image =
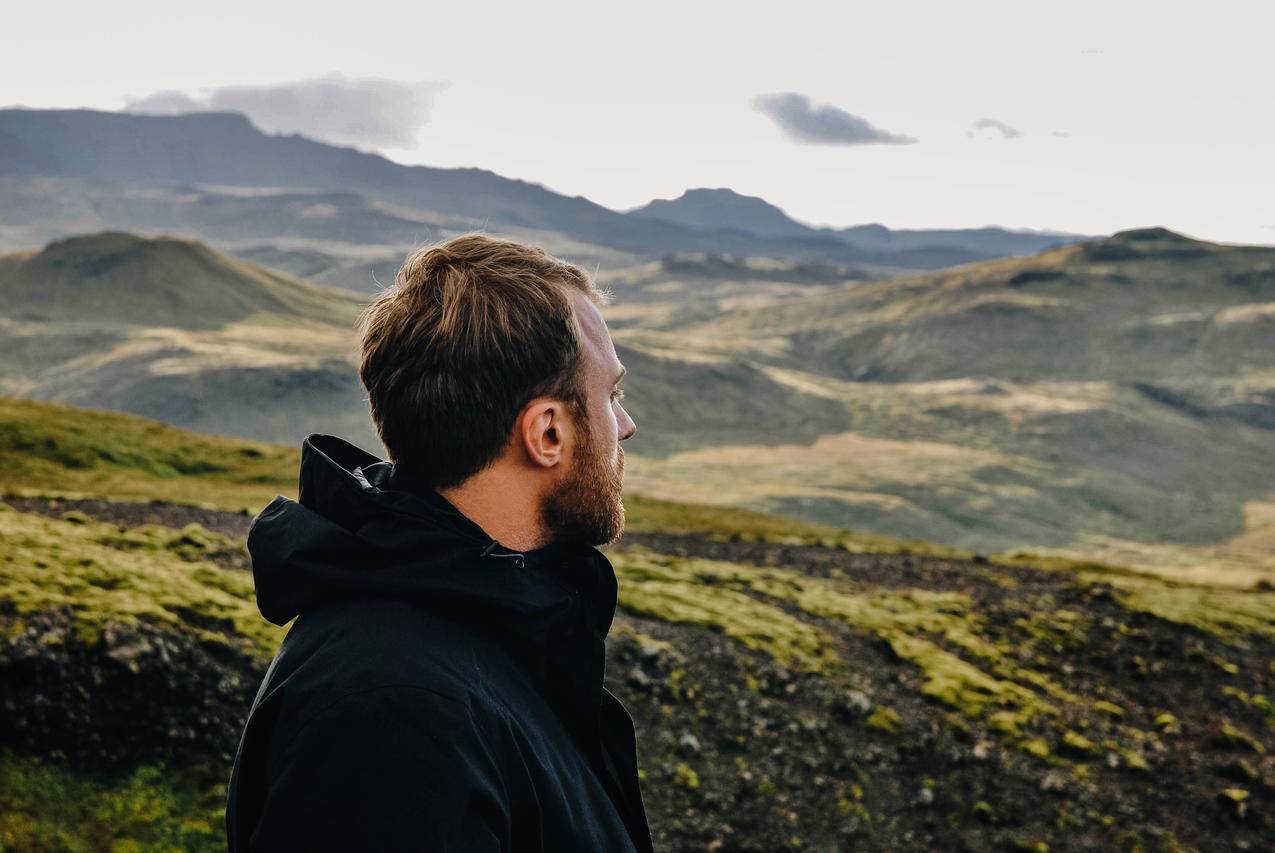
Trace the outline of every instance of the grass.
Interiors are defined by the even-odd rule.
[[[1170,622],[1195,628],[1226,640],[1254,634],[1275,638],[1275,592],[1262,587],[1247,589],[1233,587],[1223,579],[1218,582],[1187,582],[1123,566],[1062,556],[1014,552],[991,555],[989,559],[994,564],[1023,566],[1072,576],[1076,583],[1087,585],[1108,585],[1115,591],[1117,600],[1129,611],[1145,613]]]
[[[682,503],[640,495],[625,497],[626,531],[700,535],[723,540],[831,547],[858,553],[905,553],[937,556],[968,557],[970,552],[918,540],[908,540],[734,507]]]
[[[148,623],[267,658],[275,652],[284,631],[260,618],[255,605],[252,581],[249,574],[221,569],[204,559],[227,545],[225,538],[209,534],[194,524],[178,532],[153,525],[129,530],[79,517],[63,520],[18,512],[0,502],[0,539],[5,543],[0,555],[0,599],[12,607],[17,619],[9,630],[22,630],[24,615],[57,609],[71,614],[75,639],[88,644],[96,643],[106,625]]]
[[[1009,744],[1044,761],[1091,760],[1109,751],[1135,771],[1148,767],[1137,745],[1142,734],[1125,720],[1125,709],[1105,699],[1073,692],[1023,661],[1065,660],[1088,641],[1089,618],[1082,612],[1054,606],[1049,596],[1033,600],[1029,614],[1015,618],[1003,631],[991,631],[987,614],[964,592],[908,588],[865,588],[843,580],[812,577],[793,571],[657,553],[632,545],[610,554],[621,580],[620,606],[631,612],[670,622],[705,626],[794,668],[830,675],[859,663],[848,661],[826,619],[882,640],[898,658],[917,669],[920,693],[966,719],[979,721]],[[1146,612],[1176,624],[1191,625],[1224,637],[1275,633],[1275,594],[1187,586],[1099,564],[1072,566],[1051,559],[1040,571],[1068,571],[1079,584],[1108,583],[1129,612]],[[1270,704],[1264,695],[1234,691],[1226,698],[1270,715]],[[1096,720],[1121,734],[1098,742],[1069,726],[1086,726]],[[893,727],[879,718],[873,724],[889,732]]]
[[[1065,548],[1033,548],[1027,559],[1037,561],[1053,558],[1065,564],[1091,562],[1122,566],[1140,573],[1192,584],[1241,589],[1275,588],[1275,527],[1267,518],[1272,503],[1251,501],[1247,505],[1249,518],[1244,529],[1231,539],[1214,545],[1151,544],[1103,537],[1088,537],[1086,542]]]
[[[948,511],[985,512],[1005,489],[1000,485],[977,482],[977,472],[991,468],[1020,471],[1025,479],[1031,472],[1030,460],[995,450],[965,447],[951,441],[878,437],[859,431],[837,430],[804,442],[794,438],[777,443],[774,437],[730,445],[702,446],[657,458],[645,456],[633,459],[629,481],[636,492],[671,500],[750,508],[761,512],[793,515],[830,525],[853,516],[901,538],[916,538],[897,533],[897,527],[935,531],[925,538],[956,538],[967,522],[954,523]]]
[[[0,753],[0,850],[113,851],[117,852],[225,850],[224,807],[224,782],[219,777],[201,782],[188,773],[176,773],[159,766],[139,766],[126,775],[111,777],[91,777],[42,760]]]
[[[157,500],[195,504],[233,511],[258,509],[276,494],[294,492],[300,451],[278,445],[206,435],[175,428],[147,418],[40,402],[0,397],[0,493],[55,495]]]

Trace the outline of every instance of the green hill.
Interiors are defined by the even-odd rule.
[[[0,311],[13,320],[41,322],[70,321],[212,330],[260,314],[319,321],[354,317],[361,302],[353,295],[321,287],[221,254],[196,241],[107,231],[53,242],[41,250],[0,256]]]
[[[1,393],[134,413],[209,432],[292,441],[311,431],[340,430],[363,440],[375,440],[355,371],[354,325],[366,296],[319,286],[218,252],[196,241],[105,232],[52,243],[40,250],[0,256],[0,389]]]
[[[782,354],[754,349],[771,361],[846,380],[890,382],[921,381],[977,376],[1024,380],[1152,380],[1190,376],[1232,376],[1245,371],[1275,367],[1275,249],[1217,244],[1194,240],[1161,228],[1122,231],[1112,237],[1048,250],[1028,257],[982,262],[914,276],[851,284],[779,306],[739,309],[694,330],[733,351],[781,338]]]
[[[1177,583],[1107,565],[1007,554],[988,557],[753,513],[628,497],[630,528],[609,553],[620,581],[620,606],[608,649],[607,681],[635,718],[644,795],[659,849],[1143,849],[1258,849],[1275,829],[1275,591]],[[0,843],[7,849],[223,849],[224,785],[242,721],[282,632],[257,616],[243,545],[250,514],[276,493],[292,494],[296,449],[193,434],[140,418],[25,401],[0,402],[0,680]]]

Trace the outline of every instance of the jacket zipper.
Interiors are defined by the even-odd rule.
[[[480,557],[505,558],[510,558],[514,560],[514,565],[518,568],[525,568],[525,558],[523,553],[519,552],[515,552],[506,554],[495,553],[491,550],[499,544],[497,540],[493,539],[480,551]]]

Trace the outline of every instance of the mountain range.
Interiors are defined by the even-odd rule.
[[[876,226],[841,231],[802,227],[765,202],[724,190],[696,190],[680,199],[626,214],[531,183],[475,168],[449,169],[402,165],[373,154],[292,135],[266,135],[238,112],[155,116],[88,110],[0,109],[0,208],[8,211],[0,233],[0,248],[19,248],[103,227],[144,231],[157,229],[213,241],[225,249],[241,241],[301,240],[402,247],[452,231],[480,227],[535,235],[584,259],[649,258],[672,252],[709,251],[872,266],[886,272],[941,267],[1077,239],[1076,235],[1016,234],[999,230],[932,232],[887,232]],[[719,220],[703,216],[704,198],[710,197]]]

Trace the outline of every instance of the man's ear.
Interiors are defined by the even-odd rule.
[[[525,407],[516,423],[514,440],[519,443],[531,464],[548,468],[558,464],[564,456],[566,444],[572,438],[571,426],[568,420],[566,405],[560,400],[545,397],[535,399]]]

